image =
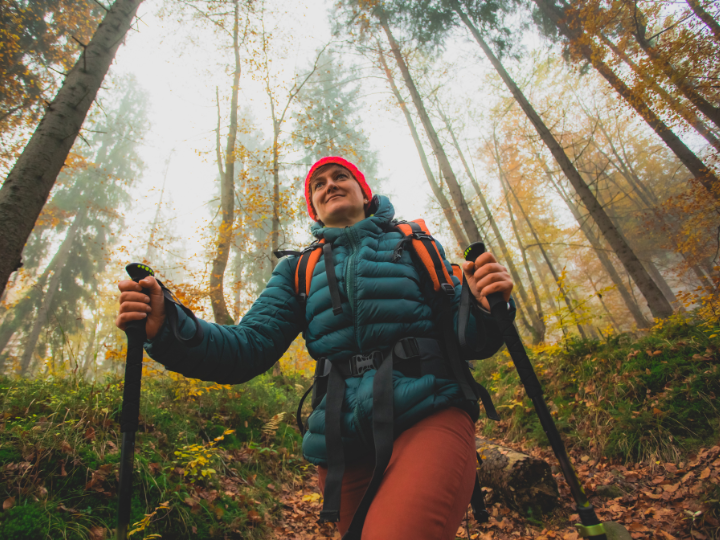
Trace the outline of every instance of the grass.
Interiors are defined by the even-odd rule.
[[[715,443],[720,436],[720,409],[716,397],[720,392],[719,339],[705,324],[687,317],[675,316],[658,325],[638,340],[629,334],[620,334],[604,340],[582,340],[574,338],[549,347],[541,347],[531,352],[531,358],[545,391],[545,398],[567,445],[580,447],[595,457],[605,456],[625,461],[652,461],[676,462],[684,455],[710,442]],[[503,419],[500,423],[483,421],[483,430],[486,436],[508,436],[512,441],[526,440],[531,443],[546,446],[548,442],[506,351],[505,352],[475,366],[477,378],[489,387]]]
[[[146,377],[143,381],[140,430],[137,437],[131,523],[141,523],[146,514],[156,513],[131,538],[142,539],[158,532],[169,538],[267,538],[271,521],[281,510],[274,494],[298,487],[307,466],[302,458],[298,431],[280,420],[283,413],[290,422],[303,381],[265,375],[241,386],[221,387],[162,376]],[[95,539],[115,528],[117,498],[117,477],[121,438],[119,427],[122,387],[120,379],[108,379],[101,384],[72,379],[49,379],[42,380],[0,379],[0,499],[10,508],[0,512],[0,538],[11,540],[51,538]]]

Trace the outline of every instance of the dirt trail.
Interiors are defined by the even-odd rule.
[[[616,521],[624,525],[635,539],[694,540],[720,540],[720,523],[718,519],[718,502],[706,502],[720,483],[720,446],[714,446],[689,457],[687,461],[678,463],[646,463],[622,465],[611,463],[604,458],[597,461],[589,456],[574,452],[570,453],[581,481],[593,504],[601,521]],[[475,540],[514,540],[531,539],[579,540],[573,525],[578,521],[569,491],[557,467],[553,466],[553,472],[560,489],[560,506],[541,523],[529,521],[495,501],[491,490],[486,497],[491,517],[488,523],[477,524],[468,511],[468,521],[462,523],[456,534],[457,538],[469,538]],[[312,474],[302,491],[284,491],[280,498],[284,506],[282,517],[274,530],[277,539],[317,540],[328,538],[341,538],[333,526],[316,524],[322,502],[316,477]],[[495,442],[543,459],[554,465],[555,459],[550,450],[528,448],[521,444]]]

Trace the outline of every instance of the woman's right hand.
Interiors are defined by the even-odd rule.
[[[121,292],[119,313],[116,319],[116,326],[124,332],[129,322],[146,319],[146,332],[148,340],[154,338],[165,320],[164,296],[160,287],[154,277],[149,276],[137,282],[130,280],[119,281],[118,287]],[[143,288],[149,290],[149,296],[141,292]]]

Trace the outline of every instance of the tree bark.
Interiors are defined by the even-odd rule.
[[[21,375],[25,375],[30,364],[34,350],[43,327],[47,321],[49,310],[58,288],[63,271],[77,234],[83,223],[87,209],[83,207],[73,220],[60,247],[49,264],[54,270],[49,279],[47,289],[39,296],[40,301],[36,316],[30,331],[27,336],[22,356],[20,360]]]
[[[690,6],[692,10],[708,27],[713,33],[717,41],[720,42],[720,24],[706,11],[704,9],[698,0],[687,0],[688,5]]]
[[[713,133],[699,116],[690,108],[686,107],[664,89],[651,77],[643,70],[626,54],[622,51],[608,38],[601,31],[597,35],[613,52],[617,56],[622,60],[647,84],[678,114],[700,134],[710,144],[717,150],[720,151],[720,141]]]
[[[563,20],[563,13],[550,4],[548,0],[533,0],[543,13],[544,12],[570,42],[576,45],[585,58],[636,111],[665,143],[690,172],[708,191],[713,198],[720,201],[720,181],[712,172],[668,127],[643,101],[634,97],[631,90],[601,59],[590,46],[581,44],[582,30],[570,28]],[[635,281],[638,287],[646,298],[655,317],[665,317],[670,306],[652,294],[652,300],[646,296],[647,282],[644,278],[641,282]],[[632,271],[628,268],[628,273],[636,280],[636,269]],[[615,249],[613,242],[608,243]]]
[[[221,183],[221,220],[218,230],[215,256],[213,260],[209,283],[210,287],[210,299],[216,324],[233,325],[234,321],[228,310],[224,294],[224,277],[229,257],[233,233],[235,192],[235,148],[238,126],[237,114],[239,86],[241,71],[239,48],[239,0],[235,0],[234,5],[233,34],[233,48],[235,64],[230,110],[230,121],[226,144],[224,172],[222,165],[222,159],[218,161]],[[218,124],[217,142],[219,143],[220,124]]]
[[[575,218],[583,233],[596,253],[602,265],[620,294],[626,306],[630,312],[639,328],[648,328],[652,325],[645,317],[637,304],[623,282],[606,252],[603,248],[599,239],[595,234],[587,220],[581,214],[578,208],[562,189],[557,185],[552,176],[552,173],[547,169],[545,164],[541,160],[541,164],[545,170],[545,173],[555,190],[565,202],[568,207]]]
[[[481,486],[491,488],[506,506],[527,516],[530,510],[535,515],[546,513],[557,506],[559,495],[558,487],[548,463],[544,461],[477,437],[476,447],[481,459],[481,464],[478,468],[478,479]]]
[[[467,174],[474,188],[498,243],[504,260],[512,277],[519,294],[526,309],[532,320],[536,320],[540,318],[532,305],[519,273],[513,261],[512,256],[507,246],[479,185],[471,172],[462,152],[458,149]],[[527,328],[533,335],[533,341],[539,343],[542,339],[542,335],[538,333],[534,324]]]
[[[613,249],[627,271],[632,277],[645,298],[654,316],[660,318],[669,317],[674,311],[652,280],[628,244],[617,231],[609,217],[566,154],[564,150],[483,39],[480,33],[461,9],[457,0],[451,0],[453,7],[466,25],[511,92],[513,96],[527,116],[573,186],[596,223],[607,242]],[[542,6],[546,0],[533,0]]]
[[[411,76],[407,65],[398,45],[391,32],[384,15],[380,14],[378,17],[380,24],[386,35],[392,51],[426,132],[434,153],[438,161],[461,221],[470,243],[481,241],[480,234],[450,163],[434,127],[425,108],[416,86]]]
[[[22,250],[43,207],[81,127],[119,46],[128,30],[142,0],[116,0],[67,77],[24,150],[0,190],[0,254],[0,296],[4,290],[10,276],[20,265]]]
[[[547,252],[525,210],[511,185],[501,175],[500,179],[506,194],[508,189],[515,200],[518,207],[542,255],[561,294],[570,314],[574,313],[575,309],[572,304],[567,291],[565,289],[551,261]],[[584,330],[580,323],[576,321],[575,323],[579,333],[583,339],[587,339]]]
[[[465,249],[469,244],[468,240],[458,222],[448,200],[436,181],[433,173],[430,167],[420,138],[411,115],[395,83],[393,75],[388,66],[381,48],[378,41],[378,47],[380,64],[387,78],[393,93],[404,115],[420,158],[421,163],[426,176],[435,197],[438,201],[451,229],[461,251]]]

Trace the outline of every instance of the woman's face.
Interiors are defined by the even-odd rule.
[[[311,200],[314,208],[319,218],[326,226],[337,227],[353,225],[365,218],[364,206],[368,202],[359,184],[347,169],[339,165],[333,164],[321,170],[311,180],[310,184]]]

